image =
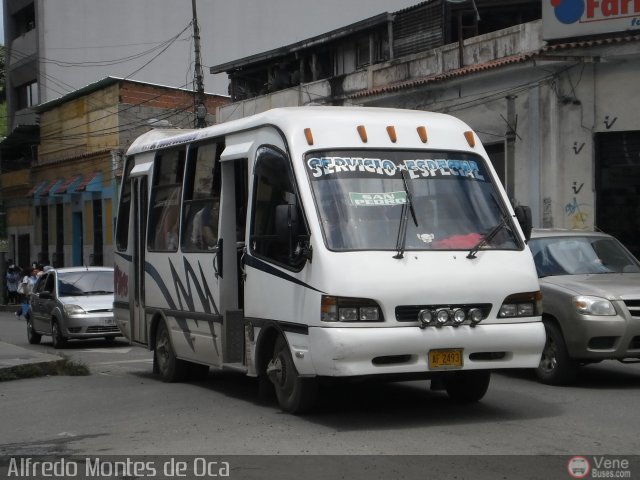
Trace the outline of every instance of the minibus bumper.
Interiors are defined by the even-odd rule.
[[[384,375],[425,373],[426,374],[455,369],[471,370],[478,369],[533,368],[538,366],[546,338],[543,323],[531,320],[531,322],[507,324],[485,324],[474,327],[466,326],[421,329],[417,327],[385,328],[309,327],[308,335],[288,334],[288,338],[297,370],[302,375],[314,375],[334,377],[346,377],[366,375]],[[449,349],[458,350],[462,365],[438,367],[429,366],[429,351],[444,351]]]

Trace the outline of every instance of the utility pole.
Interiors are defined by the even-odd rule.
[[[203,74],[201,62],[200,43],[200,33],[197,19],[196,0],[192,0],[193,24],[195,55],[195,81],[196,87],[195,110],[195,128],[202,128],[206,127],[206,116],[207,112],[204,100],[205,100],[204,91]]]
[[[515,190],[515,143],[517,134],[516,130],[517,118],[515,107],[515,99],[518,97],[514,95],[509,95],[506,97],[507,103],[507,123],[508,129],[505,135],[505,142],[506,146],[505,150],[506,156],[506,190],[509,198],[514,202],[516,197]]]

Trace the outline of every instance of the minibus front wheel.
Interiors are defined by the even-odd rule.
[[[184,361],[177,359],[171,341],[169,330],[165,321],[160,319],[156,332],[154,355],[153,359],[154,363],[154,371],[160,374],[161,379],[165,382],[169,383],[182,381],[186,374],[186,365]]]
[[[443,376],[443,381],[444,387],[447,393],[452,400],[462,403],[473,403],[482,399],[488,390],[491,374],[490,370],[463,370],[448,373]]]
[[[303,413],[308,411],[315,405],[318,389],[318,383],[317,378],[310,378],[300,377],[297,371],[288,345],[283,335],[279,335],[275,342],[272,358],[267,366],[267,374],[274,386],[279,404],[282,409],[287,412],[297,414]]]

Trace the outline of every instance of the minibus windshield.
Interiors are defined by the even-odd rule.
[[[304,157],[327,248],[336,251],[369,250],[398,250],[400,237],[405,251],[428,250],[469,250],[480,244],[482,249],[519,249],[523,247],[482,158],[470,153],[439,151],[359,150],[310,152]],[[489,238],[485,237],[504,221],[505,225]],[[405,218],[408,206],[412,207],[409,221]]]

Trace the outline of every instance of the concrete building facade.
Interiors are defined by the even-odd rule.
[[[549,24],[556,21],[564,32],[552,2],[542,2],[543,14],[540,18],[482,34],[460,36],[457,43],[445,31],[452,6],[443,0],[432,0],[389,15],[392,30],[399,19],[431,9],[433,15],[443,15],[441,22],[416,32],[441,38],[440,45],[414,49],[402,56],[352,64],[350,71],[333,71],[331,75],[236,101],[219,109],[218,120],[223,121],[279,106],[323,104],[395,107],[450,113],[464,120],[479,134],[514,203],[532,206],[534,225],[538,227],[596,228],[618,236],[635,255],[640,255],[640,124],[637,114],[640,104],[636,83],[640,75],[640,29],[633,30],[634,21],[640,26],[640,11],[628,15],[623,24],[630,27],[620,32],[617,24],[612,31],[567,38],[549,33]],[[230,77],[250,71],[274,68],[290,55],[310,58],[329,47],[336,59],[349,57],[348,46],[356,36],[365,33],[354,25],[345,27],[345,36],[338,44],[322,45],[322,36],[255,57],[212,67],[212,71],[226,71]],[[500,2],[476,0],[480,22],[491,22],[494,15],[501,14]],[[613,11],[602,11],[596,19],[585,18],[583,23],[597,22],[601,25],[615,16]],[[336,38],[336,31],[326,34],[325,40]],[[465,8],[472,13],[471,2]]]
[[[21,266],[27,266],[34,261],[55,266],[98,265],[111,265],[113,261],[113,223],[115,216],[114,208],[123,162],[123,156],[133,139],[152,128],[169,126],[187,128],[193,127],[193,92],[115,78],[107,78],[60,98],[35,107],[40,119],[39,144],[30,169],[17,170],[0,175],[4,206],[7,217],[8,256]],[[208,95],[204,99],[208,111],[215,111],[221,104],[229,102],[227,97]]]

